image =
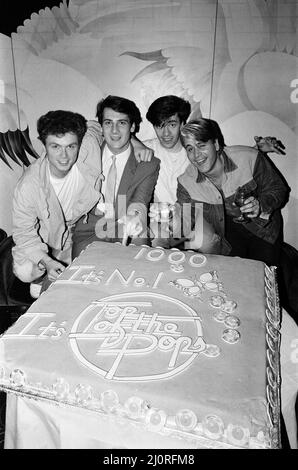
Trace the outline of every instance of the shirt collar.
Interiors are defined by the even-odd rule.
[[[119,159],[128,159],[129,156],[131,152],[131,144],[129,144],[128,148],[122,152],[117,154],[116,155],[116,165],[117,163],[117,158],[119,162]],[[106,144],[104,148],[104,157],[107,162],[112,156],[113,155],[115,155],[109,148]]]

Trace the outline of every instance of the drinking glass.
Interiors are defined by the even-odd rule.
[[[234,203],[239,207],[243,206],[244,205],[244,201],[249,197],[251,193],[243,188],[244,187],[238,187],[235,194],[234,199]],[[237,223],[247,223],[248,221],[243,213],[240,216],[236,217],[233,218],[233,221]]]

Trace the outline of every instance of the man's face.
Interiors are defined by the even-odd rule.
[[[57,178],[62,178],[66,176],[69,172],[76,161],[78,156],[79,148],[78,136],[73,133],[69,132],[61,136],[52,135],[48,135],[46,138],[45,146],[51,174]]]
[[[121,153],[128,148],[130,140],[131,134],[135,129],[135,124],[131,125],[129,117],[126,114],[117,112],[110,108],[104,108],[103,115],[102,125],[103,133],[105,140],[110,150],[115,154]]]
[[[173,149],[180,140],[180,129],[182,125],[179,118],[177,114],[175,114],[163,122],[160,126],[154,126],[154,129],[161,145],[163,147],[167,149]]]
[[[207,174],[213,169],[218,157],[217,156],[218,143],[217,140],[214,143],[211,139],[206,142],[200,141],[196,141],[195,137],[189,135],[184,137],[184,146],[186,150],[188,158],[193,165],[201,172],[199,173]]]

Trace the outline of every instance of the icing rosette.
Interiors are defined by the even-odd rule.
[[[229,442],[235,445],[240,446],[244,446],[246,445],[248,441],[250,436],[250,432],[249,429],[238,425],[234,425],[230,423],[227,427],[226,431],[226,435]]]
[[[183,265],[176,264],[172,264],[171,266],[170,264],[170,269],[174,272],[179,273],[184,271],[184,269]]]
[[[228,316],[228,314],[227,313],[222,311],[218,311],[213,314],[213,318],[217,321],[220,322],[224,322],[225,320]]]
[[[166,413],[162,410],[154,408],[152,408],[147,411],[145,419],[148,429],[154,431],[159,431],[164,428],[164,426],[166,422],[166,417],[167,419]]]
[[[190,431],[194,429],[196,427],[197,423],[197,418],[195,414],[192,410],[187,409],[183,409],[178,411],[175,417],[175,422],[176,420],[177,427],[185,431]]]
[[[217,345],[209,344],[207,346],[206,344],[206,349],[202,352],[208,357],[216,357],[220,355],[220,349]]]
[[[119,398],[116,392],[112,390],[108,390],[103,392],[102,392],[100,397],[101,401],[101,405],[103,409],[107,412],[111,412],[115,410],[119,405]]]
[[[57,378],[57,379],[53,384],[52,388],[55,395],[58,399],[62,399],[66,398],[69,394],[70,388],[69,383],[63,378]]]
[[[133,419],[137,419],[142,417],[149,408],[149,404],[139,397],[133,396],[126,400],[124,407],[128,416]]]
[[[213,440],[217,440],[221,438],[223,436],[224,430],[224,424],[222,420],[218,416],[214,415],[208,415],[203,419],[202,424],[203,432],[205,436]]]
[[[26,381],[26,376],[25,372],[18,368],[13,370],[12,371],[10,374],[10,380],[13,385],[17,387],[21,387],[25,385]]]
[[[75,389],[74,392],[76,402],[81,405],[85,405],[92,400],[93,393],[92,392],[92,388],[89,386],[84,385],[82,384],[78,384]]]
[[[237,307],[237,303],[235,301],[231,300],[226,300],[222,306],[221,309],[230,314],[232,314],[235,310]]]
[[[238,342],[240,338],[240,334],[237,330],[229,328],[227,329],[225,329],[222,334],[222,339],[226,342],[230,344],[234,344]]]
[[[225,318],[224,323],[228,328],[238,328],[240,325],[240,321],[238,317],[231,315],[230,315]]]
[[[214,308],[221,308],[225,301],[223,297],[219,295],[215,295],[217,296],[211,296],[209,301],[209,305]]]

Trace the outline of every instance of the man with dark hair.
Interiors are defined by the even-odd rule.
[[[159,176],[154,193],[154,201],[165,203],[174,204],[176,200],[177,182],[178,176],[183,173],[188,164],[189,164],[185,150],[181,144],[180,135],[180,130],[183,124],[185,124],[190,114],[191,107],[189,102],[175,95],[166,95],[158,98],[151,104],[147,112],[146,117],[153,126],[156,134],[156,138],[145,141],[145,145],[153,149],[155,156],[161,160]]]
[[[147,212],[157,179],[159,170],[159,160],[153,156],[150,162],[137,162],[131,142],[132,138],[138,132],[142,118],[139,111],[134,102],[122,97],[111,95],[98,103],[96,114],[103,133],[104,141],[101,149],[102,153],[102,171],[104,178],[102,185],[103,198],[93,208],[88,215],[88,220],[82,217],[78,222],[75,229],[73,240],[73,257],[77,256],[90,242],[100,239],[110,242],[120,240],[126,242],[128,238],[133,238],[133,243],[141,243],[147,240]]]
[[[45,146],[45,154],[28,167],[15,188],[13,203],[13,228],[12,233],[15,245],[12,250],[15,275],[24,282],[31,282],[47,275],[49,281],[54,281],[71,261],[71,237],[74,224],[84,213],[89,211],[100,198],[101,167],[99,163],[100,147],[100,141],[93,129],[88,127],[86,120],[82,115],[70,111],[59,110],[51,111],[40,117],[37,123],[39,138]]]

